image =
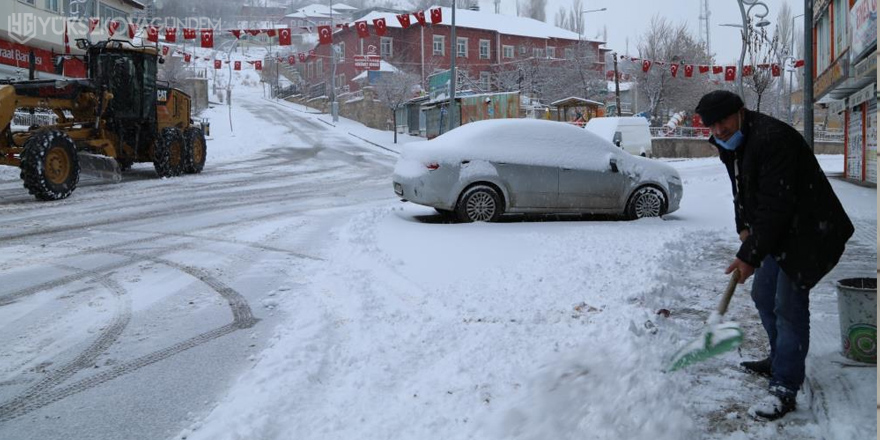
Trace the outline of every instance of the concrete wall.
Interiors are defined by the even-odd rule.
[[[718,156],[717,149],[704,139],[676,138],[656,138],[651,141],[654,157],[677,158],[692,158]],[[844,154],[844,146],[842,142],[815,142],[815,154]]]
[[[339,116],[357,121],[371,128],[382,130],[390,130],[392,115],[390,109],[375,99],[375,93],[372,88],[367,87],[362,89],[363,97],[351,100],[346,99],[345,95],[339,95]],[[301,95],[295,95],[285,99],[288,101],[298,103],[317,110],[323,113],[330,113],[329,102],[326,97],[321,97],[312,99],[308,99]]]

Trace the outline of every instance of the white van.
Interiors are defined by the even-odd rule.
[[[653,156],[652,151],[651,136],[647,119],[640,117],[597,117],[589,120],[585,128],[620,147],[631,154],[649,157]]]

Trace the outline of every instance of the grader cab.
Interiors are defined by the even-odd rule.
[[[88,80],[45,80],[10,82],[0,85],[0,164],[20,167],[24,187],[39,200],[56,200],[68,197],[76,188],[81,170],[85,173],[121,181],[121,172],[130,168],[133,163],[152,162],[159,177],[168,177],[201,172],[206,161],[206,145],[204,131],[191,120],[191,98],[181,91],[157,82],[158,64],[162,61],[155,48],[134,46],[125,41],[111,40],[91,44],[84,40],[77,40],[77,46],[86,50]],[[17,128],[11,125],[16,112],[52,112],[57,117],[55,124]]]

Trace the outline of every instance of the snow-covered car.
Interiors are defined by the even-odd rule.
[[[678,210],[683,192],[682,182],[677,171],[667,164],[629,154],[593,133],[565,123],[530,119],[502,119],[469,123],[429,141],[407,144],[394,170],[393,187],[396,194],[404,200],[434,208],[441,213],[454,214],[463,222],[496,221],[504,213],[573,213],[622,214],[630,218],[658,216]]]

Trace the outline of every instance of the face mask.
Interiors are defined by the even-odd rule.
[[[726,150],[733,151],[737,149],[744,141],[744,136],[741,131],[737,130],[727,141],[723,141],[717,138],[715,139],[716,143]]]

